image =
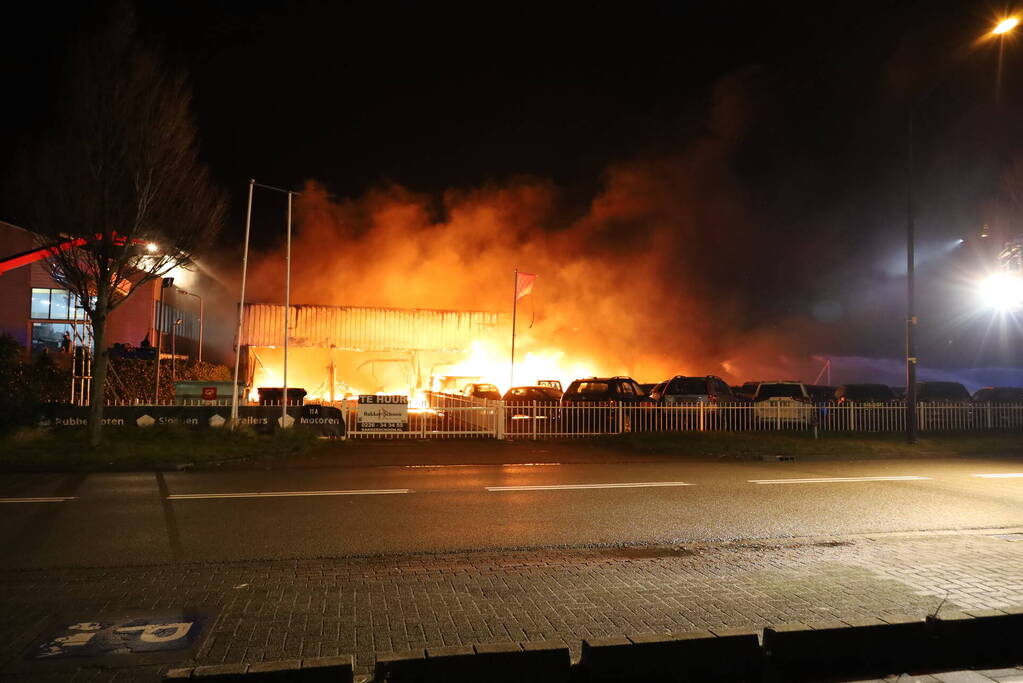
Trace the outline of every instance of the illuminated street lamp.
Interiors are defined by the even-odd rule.
[[[1013,30],[1019,23],[1019,19],[1016,17],[1008,17],[1000,22],[992,31],[992,34],[997,35],[1003,35]]]
[[[1011,313],[1023,309],[1023,277],[1017,274],[1009,273],[998,273],[987,278],[980,283],[977,291],[979,299],[984,307],[1002,313]]]
[[[156,253],[159,248],[157,244],[153,242],[148,242],[145,246],[146,251],[150,253]]]

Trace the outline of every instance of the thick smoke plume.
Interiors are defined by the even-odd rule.
[[[810,382],[821,364],[809,359],[808,322],[788,320],[778,328],[761,328],[755,310],[758,266],[778,248],[773,234],[755,225],[729,166],[744,129],[742,88],[726,85],[720,87],[707,132],[681,153],[657,159],[619,163],[605,170],[602,189],[584,206],[574,206],[552,182],[529,178],[467,190],[450,189],[440,197],[422,195],[398,186],[374,190],[357,199],[333,201],[317,183],[310,182],[296,204],[296,236],[293,246],[292,303],[510,311],[514,268],[538,274],[533,297],[520,302],[520,350],[562,350],[567,360],[588,367],[593,374],[628,374],[640,381],[657,381],[675,374],[718,374],[732,381],[801,375]],[[251,301],[280,301],[283,261],[277,252],[257,263],[250,281],[256,285]]]

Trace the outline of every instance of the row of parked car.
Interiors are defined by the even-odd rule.
[[[899,402],[905,399],[905,388],[879,384],[806,385],[797,381],[760,381],[731,386],[717,376],[684,376],[680,375],[656,384],[641,384],[629,377],[593,377],[573,381],[563,393],[559,381],[541,381],[541,385],[512,387],[503,396],[494,384],[472,383],[465,386],[461,395],[469,398],[504,401],[506,405],[543,404],[550,405],[556,403],[563,405],[658,403],[666,405],[689,404],[742,404],[785,399],[814,404],[846,404],[867,405]],[[971,395],[960,382],[919,382],[917,386],[917,401],[924,403],[1023,402],[1023,387],[985,387]]]

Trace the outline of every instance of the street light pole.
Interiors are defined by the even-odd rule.
[[[195,297],[199,302],[199,335],[198,344],[197,359],[200,363],[202,359],[203,333],[204,329],[204,304],[202,296],[179,288],[176,290],[185,295]]]
[[[158,308],[159,312],[156,321],[155,329],[157,340],[155,374],[154,393],[154,404],[159,406],[160,394],[160,386],[162,343],[162,328],[165,317],[164,296],[165,291],[173,285],[174,278],[170,277],[166,277],[161,280],[161,288]]]
[[[179,318],[174,321],[171,334],[172,340],[172,384],[176,384],[176,339],[178,327],[182,324],[183,320]]]
[[[907,122],[907,223],[906,228],[907,250],[907,299],[905,364],[906,362],[906,438],[908,443],[913,444],[917,439],[917,404],[915,332],[917,321],[915,313],[915,232],[914,141],[912,103]]]
[[[287,374],[288,370],[289,324],[290,300],[291,260],[292,214],[292,204],[293,192],[287,192],[286,260],[286,271],[284,317],[283,373],[283,394],[281,428],[288,428],[288,378]]]
[[[238,376],[239,372],[243,325],[245,295],[251,219],[253,191],[255,183],[254,179],[250,179],[249,184],[244,239],[242,269],[241,288],[238,309],[238,320],[235,340],[236,352],[231,401],[231,419],[230,423],[232,430],[237,426],[239,413],[238,408]]]

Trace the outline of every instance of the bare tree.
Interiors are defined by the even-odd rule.
[[[31,227],[49,251],[46,263],[54,280],[77,296],[92,325],[95,353],[93,364],[88,427],[90,446],[100,444],[104,391],[109,360],[106,335],[107,316],[143,285],[190,261],[212,239],[222,220],[225,205],[221,192],[213,188],[198,155],[197,130],[190,111],[192,92],[184,74],[162,63],[157,54],[140,43],[132,10],[122,3],[108,23],[73,51],[70,77],[60,99],[54,132],[26,157],[26,171],[20,179]]]

